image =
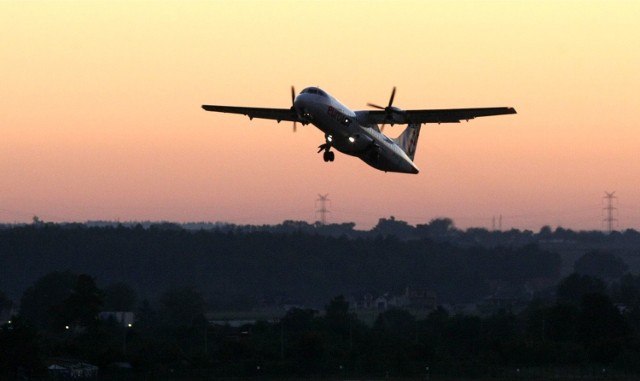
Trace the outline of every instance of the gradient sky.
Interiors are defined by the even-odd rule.
[[[329,222],[355,222],[360,229],[371,229],[380,217],[393,216],[417,225],[442,216],[452,217],[458,227],[492,227],[492,217],[502,215],[502,227],[537,230],[544,225],[578,229],[603,229],[604,191],[616,191],[619,229],[640,229],[640,29],[640,1],[273,1],[4,1],[0,3],[0,222],[26,222],[36,215],[46,221],[120,220],[223,221],[244,224],[275,224],[287,219],[316,221],[317,194],[330,194]],[[483,118],[460,124],[424,125],[415,158],[420,175],[381,173],[355,158],[337,153],[335,163],[325,163],[316,151],[324,135],[313,126],[300,126],[294,135],[291,124],[204,112],[201,103],[290,108],[290,85],[299,91],[308,86],[320,86],[353,109],[365,109],[367,102],[386,104],[392,87],[398,86],[395,105],[402,108],[432,108],[514,106],[518,115]],[[402,125],[384,130],[391,136],[399,135]]]

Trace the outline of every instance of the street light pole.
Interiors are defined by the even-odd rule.
[[[127,328],[131,328],[133,324],[129,323],[127,325],[124,321],[124,317],[123,320],[123,351],[122,349],[123,355],[126,355],[127,345],[126,338],[127,340]]]

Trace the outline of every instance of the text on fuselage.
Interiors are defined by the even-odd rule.
[[[349,118],[344,114],[338,110],[331,106],[328,106],[327,113],[330,117],[334,119],[346,127],[348,127],[351,123],[351,119]]]

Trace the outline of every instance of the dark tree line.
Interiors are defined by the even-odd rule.
[[[348,295],[366,292],[399,292],[408,287],[435,291],[441,303],[471,302],[492,294],[496,282],[506,283],[516,290],[530,280],[543,278],[557,280],[560,275],[561,257],[533,245],[487,248],[480,246],[468,247],[425,239],[402,241],[393,236],[375,235],[371,238],[349,238],[299,232],[294,233],[195,231],[165,226],[144,228],[140,226],[90,227],[79,225],[34,224],[0,230],[0,286],[12,300],[17,300],[25,289],[43,275],[53,271],[70,271],[76,273],[98,274],[97,282],[102,286],[120,282],[128,283],[143,298],[154,299],[162,289],[190,287],[201,291],[211,309],[230,309],[249,308],[277,299],[295,300],[304,305],[318,307],[335,295]]]

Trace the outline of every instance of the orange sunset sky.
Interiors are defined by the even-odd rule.
[[[244,224],[276,224],[288,219],[315,222],[318,194],[330,194],[329,222],[355,222],[360,230],[372,228],[380,217],[393,216],[417,225],[442,216],[451,217],[458,227],[491,227],[492,217],[502,215],[502,227],[538,230],[543,224],[574,229],[603,229],[604,191],[616,191],[618,229],[640,228],[640,2],[634,1],[50,1],[0,1],[0,223],[29,222],[35,215],[46,221],[122,220],[223,221]],[[398,87],[394,105],[405,109],[510,106],[517,108],[518,115],[481,118],[459,124],[424,125],[417,149],[418,175],[381,173],[355,158],[337,153],[335,163],[324,163],[316,147],[324,142],[323,134],[313,126],[300,126],[294,135],[291,124],[204,112],[201,104],[273,107],[290,107],[290,87],[320,86],[353,109],[367,109],[366,102],[385,104],[394,85]],[[395,138],[404,126],[395,126],[384,131]]]

